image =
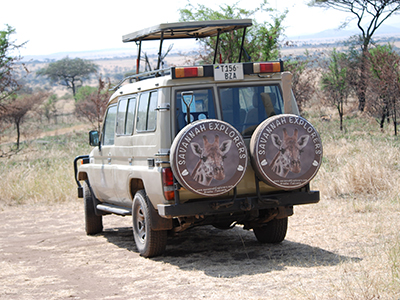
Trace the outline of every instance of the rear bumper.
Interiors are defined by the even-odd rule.
[[[180,217],[202,215],[206,216],[247,211],[291,206],[296,205],[318,203],[320,199],[319,191],[298,191],[294,192],[288,192],[257,196],[240,197],[229,199],[212,199],[195,202],[188,202],[181,204],[158,204],[157,206],[159,215],[166,218]]]

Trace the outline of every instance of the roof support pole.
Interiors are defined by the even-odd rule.
[[[246,31],[246,27],[243,28],[243,33],[241,45],[239,57],[239,64],[241,61],[242,54],[244,47],[243,49],[244,45]]]
[[[156,70],[159,70],[160,68],[161,60],[162,50],[162,46],[164,38],[164,31],[161,31],[160,44],[158,56],[158,61]]]
[[[137,56],[136,69],[136,74],[139,74],[140,65],[141,53],[141,48],[142,42],[140,39],[139,44],[138,52]]]
[[[217,63],[216,62],[217,54],[218,52],[219,38],[221,30],[222,29],[218,28],[217,39],[215,49],[213,64]]]

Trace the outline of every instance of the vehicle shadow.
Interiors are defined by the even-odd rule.
[[[286,240],[279,244],[261,244],[256,241],[253,232],[244,230],[240,227],[236,227],[230,230],[220,230],[210,226],[204,226],[191,229],[169,238],[165,254],[151,259],[177,266],[183,270],[202,270],[207,276],[231,278],[283,270],[288,267],[301,267],[308,268],[322,266],[334,266],[344,262],[352,261],[357,262],[362,258],[343,256],[323,249],[292,241]],[[120,247],[132,251],[137,252],[133,239],[131,228],[124,227],[105,231],[103,235],[110,242]]]

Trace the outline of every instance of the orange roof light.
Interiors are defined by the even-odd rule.
[[[256,73],[270,73],[281,72],[281,63],[279,62],[268,62],[266,63],[254,63],[253,66],[253,72]]]
[[[175,70],[175,77],[178,78],[183,78],[198,77],[202,77],[204,76],[203,67],[201,66],[197,67],[176,67]]]

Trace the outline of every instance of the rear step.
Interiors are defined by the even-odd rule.
[[[102,203],[104,204],[99,204],[95,207],[99,210],[104,211],[108,213],[111,213],[124,216],[129,215],[133,214],[132,213],[131,209],[114,205],[110,204],[108,204]]]

